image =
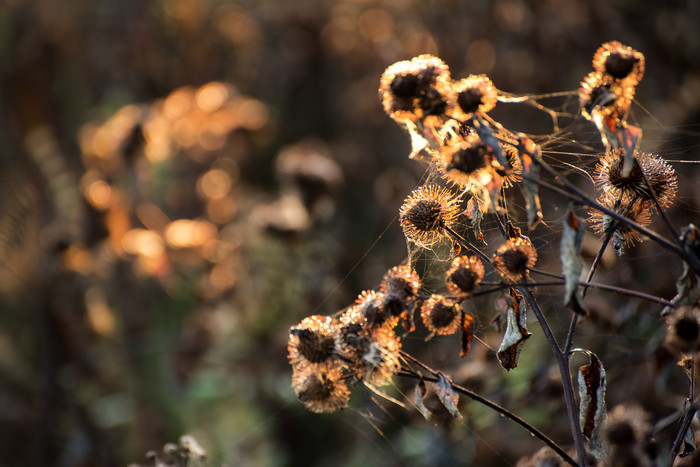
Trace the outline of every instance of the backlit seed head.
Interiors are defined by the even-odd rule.
[[[363,317],[367,326],[372,327],[385,326],[390,329],[396,325],[398,321],[398,316],[393,316],[385,307],[385,294],[380,292],[370,291],[363,291],[357,299],[354,306]]]
[[[320,372],[304,371],[295,372],[292,382],[292,387],[298,399],[305,405],[308,410],[321,413],[326,412],[332,412],[346,407],[349,399],[350,390],[349,390],[341,372],[335,368],[329,368]]]
[[[400,210],[399,218],[404,234],[408,240],[422,247],[429,247],[437,242],[444,236],[446,231],[445,227],[451,227],[460,213],[459,201],[448,189],[435,185],[427,185],[414,190],[404,202]]]
[[[624,193],[620,198],[609,192],[604,191],[597,200],[599,204],[634,221],[642,226],[647,226],[651,223],[652,209],[650,202],[638,198],[634,200]],[[595,209],[592,209],[588,211],[589,216],[588,223],[596,234],[604,235],[609,228],[614,228],[613,246],[617,253],[621,254],[624,248],[631,247],[641,239],[638,233],[627,225],[623,223],[616,222],[613,217]]]
[[[337,321],[329,316],[314,315],[306,318],[298,325],[291,328],[288,344],[288,357],[295,370],[304,367],[315,369],[327,368],[336,364],[337,351],[336,343],[339,330]]]
[[[459,120],[465,120],[470,117],[473,113],[478,112],[483,114],[493,109],[497,102],[497,91],[490,79],[485,75],[471,75],[453,84],[453,91],[455,92],[457,104],[454,109],[452,116]]]
[[[587,119],[592,120],[594,112],[600,112],[603,117],[625,120],[635,92],[635,86],[625,81],[616,81],[608,76],[596,71],[587,75],[581,83],[578,93],[579,97],[579,103],[582,111],[582,115]]]
[[[395,63],[386,69],[380,81],[380,92],[385,112],[393,119],[399,123],[416,122],[431,116],[441,118],[454,106],[454,94],[451,88],[449,69],[443,61],[433,55],[425,54],[412,59]]]
[[[446,285],[453,297],[459,300],[465,300],[477,289],[484,275],[484,267],[481,261],[475,256],[460,256],[453,259],[450,267],[446,273]]]
[[[533,267],[537,261],[538,255],[536,249],[528,238],[520,236],[511,238],[498,248],[494,257],[494,262],[496,269],[502,277],[516,282],[523,278],[527,278],[529,269]]]
[[[416,271],[409,266],[395,266],[388,271],[384,276],[381,283],[381,291],[386,295],[392,295],[403,301],[416,295],[421,285],[421,281]]]
[[[393,332],[385,328],[381,328],[371,333],[366,339],[362,341],[362,346],[358,348],[358,355],[360,359],[360,364],[356,377],[378,387],[389,383],[392,376],[396,374],[400,368],[400,354],[401,344],[399,339]]]
[[[598,188],[611,193],[616,197],[627,195],[632,198],[637,197],[643,200],[653,200],[654,195],[661,206],[667,208],[673,203],[677,190],[677,179],[675,171],[663,158],[638,151],[634,152],[635,163],[628,177],[622,177],[622,169],[624,161],[624,152],[620,149],[615,149],[606,153],[596,166],[596,184]]]
[[[424,302],[421,308],[421,314],[422,320],[427,329],[435,334],[442,335],[454,334],[458,330],[460,323],[462,311],[460,306],[455,302],[439,294],[433,294],[428,300]]]
[[[603,44],[595,53],[593,59],[593,68],[598,72],[607,74],[617,80],[629,80],[636,85],[642,78],[645,70],[645,59],[643,54],[628,46],[622,45],[620,42],[612,41]]]
[[[670,346],[677,349],[682,352],[691,352],[700,349],[700,308],[691,306],[683,306],[673,311],[667,318],[666,340]]]
[[[482,142],[476,133],[471,132],[462,138],[453,138],[447,141],[441,150],[439,157],[440,166],[445,178],[463,188],[470,188],[475,185],[481,187],[490,183],[496,173],[493,167],[494,156],[488,146]]]
[[[608,412],[606,419],[602,426],[602,436],[609,444],[613,450],[627,447],[631,447],[640,443],[644,440],[651,428],[648,413],[638,405],[634,404],[623,403],[618,405]]]

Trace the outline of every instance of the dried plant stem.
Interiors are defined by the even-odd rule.
[[[679,454],[684,440],[692,422],[698,409],[694,401],[695,383],[695,356],[693,356],[690,364],[689,373],[690,380],[688,397],[685,401],[684,405],[686,409],[683,416],[681,426],[674,440],[671,451],[671,466]]]
[[[580,465],[573,459],[558,445],[543,433],[524,420],[503,407],[457,384],[451,383],[452,389],[461,394],[493,410],[508,419],[518,424],[553,450],[566,462],[574,467]],[[402,351],[402,356],[407,359],[418,365],[431,375],[427,376],[413,371],[405,370],[398,373],[399,376],[407,377],[429,381],[434,383],[438,381],[437,372],[408,354]]]
[[[600,248],[594,258],[586,278],[586,285],[583,286],[581,293],[581,298],[584,299],[590,286],[590,282],[594,275],[606,249],[617,227],[617,222],[613,222],[607,228]],[[570,357],[574,334],[579,318],[579,317],[576,313],[572,313],[565,343],[564,354],[568,357]],[[658,300],[655,296],[654,298],[648,298],[653,301]]]
[[[570,426],[580,465],[583,467],[587,467],[587,452],[580,425],[579,418],[574,396],[574,392],[570,369],[570,362],[568,356],[563,353],[554,336],[544,315],[527,284],[525,282],[519,289],[524,295],[537,320],[554,355],[559,367],[564,395]]]
[[[561,350],[551,329],[533,295],[527,284],[515,284],[524,294],[540,325],[558,364],[562,381],[567,411],[573,438],[579,460],[579,464],[583,467],[586,467],[587,453],[579,421],[578,412],[575,403],[572,379],[571,378],[569,358]],[[488,264],[492,264],[491,259],[484,253],[470,243],[451,228],[443,224],[443,228],[456,240],[466,248],[474,252]]]
[[[577,189],[572,193],[551,184],[529,176],[524,175],[523,179],[536,183],[540,186],[556,193],[572,201],[592,207],[608,215],[618,221],[623,223],[632,229],[648,237],[653,241],[676,255],[685,261],[693,270],[696,274],[700,274],[700,260],[687,252],[680,246],[671,242],[667,239],[652,231],[642,226],[636,222],[596,202],[586,195]]]

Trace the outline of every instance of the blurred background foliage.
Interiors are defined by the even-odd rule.
[[[648,69],[637,93],[636,121],[645,129],[645,148],[673,159],[697,159],[700,115],[700,5],[696,2],[548,0],[449,1],[389,0],[238,0],[72,0],[1,0],[0,7],[0,407],[0,465],[111,466],[145,462],[144,454],[189,433],[206,449],[210,465],[509,465],[540,446],[522,431],[474,404],[465,404],[463,425],[438,412],[429,424],[415,411],[372,400],[369,391],[355,390],[349,411],[330,415],[308,414],[289,389],[291,371],[286,359],[287,330],[307,315],[332,313],[351,303],[361,290],[375,287],[385,270],[407,258],[406,244],[394,217],[404,197],[418,184],[426,167],[407,159],[409,138],[382,112],[377,90],[380,74],[391,63],[423,53],[436,53],[450,65],[454,77],[486,72],[500,90],[534,94],[574,90],[590,68],[592,53],[603,41],[618,40],[645,53]],[[494,352],[476,341],[472,355],[459,362],[456,341],[440,338],[424,350],[421,335],[407,345],[433,364],[448,369],[455,379],[508,406],[566,444],[569,438],[559,390],[543,345],[527,347],[519,370],[507,374],[494,366]],[[644,338],[617,341],[618,348],[643,348],[659,337],[660,320],[638,312],[601,298],[599,307],[609,329]],[[608,275],[622,284],[672,297],[679,264],[665,265],[661,279],[636,269],[634,260],[610,261]],[[543,134],[553,131],[548,115],[497,108],[493,115],[510,128]],[[697,171],[687,164],[678,168],[684,211],[697,214]],[[499,336],[487,330],[480,338],[497,349]],[[654,256],[659,250],[637,248],[631,258]],[[400,382],[388,392],[398,397],[412,389]],[[591,328],[590,339],[613,345]],[[636,327],[625,331],[628,317]]]

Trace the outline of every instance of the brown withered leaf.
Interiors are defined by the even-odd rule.
[[[682,272],[676,284],[677,294],[671,301],[675,306],[694,305],[700,300],[700,279],[693,271],[686,261],[684,262]],[[700,248],[700,231],[691,223],[681,235],[682,248],[692,254]],[[661,316],[665,316],[673,311],[676,307],[666,306],[661,312]]]
[[[520,156],[523,168],[523,173],[526,177],[523,183],[523,191],[526,204],[526,208],[528,227],[531,231],[542,219],[542,212],[537,183],[529,179],[537,180],[539,177],[539,167],[535,162],[539,159],[541,151],[539,147],[530,139],[523,135],[518,135],[518,152]]]
[[[580,405],[580,422],[582,433],[592,442],[596,441],[598,437],[598,431],[605,417],[605,411],[606,374],[602,363],[594,353],[583,349],[574,349],[574,351],[579,351],[587,354],[590,359],[590,363],[579,368],[578,378]]]
[[[421,379],[418,384],[416,388],[416,398],[415,403],[416,407],[421,413],[428,422],[431,417],[431,413],[425,406],[423,401],[426,394],[427,390],[425,382]]]
[[[682,447],[679,454],[678,454],[680,458],[686,457],[692,454],[696,451],[695,438],[692,428],[689,428],[686,432],[683,440]]]
[[[483,219],[483,213],[480,206],[480,202],[474,197],[469,199],[465,213],[470,220],[471,226],[477,239],[484,242],[486,244],[481,228],[481,222]]]
[[[621,122],[616,129],[617,140],[624,153],[623,167],[621,171],[621,175],[623,178],[629,176],[634,165],[634,153],[638,147],[642,134],[642,130],[637,127],[629,125],[625,122]]]
[[[585,233],[585,222],[570,211],[567,217],[564,221],[564,227],[560,243],[560,258],[563,268],[565,279],[565,285],[564,304],[578,314],[586,315],[587,312],[582,302],[579,290],[578,282],[583,265],[581,254],[581,247],[584,231]]]
[[[474,322],[474,318],[469,314],[465,312],[462,312],[461,333],[461,345],[460,358],[468,355],[473,334],[473,330],[472,327]]]
[[[459,412],[457,407],[459,400],[459,395],[453,388],[451,380],[447,376],[440,372],[437,373],[438,380],[435,385],[436,394],[443,404],[454,417],[461,419],[463,417]]]
[[[510,290],[510,305],[506,313],[507,324],[501,345],[497,353],[497,356],[501,364],[507,371],[517,367],[519,354],[525,341],[532,335],[527,329],[525,310],[523,304],[523,298],[512,289]]]

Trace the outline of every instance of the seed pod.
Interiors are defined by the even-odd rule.
[[[439,294],[434,294],[421,306],[421,316],[424,324],[431,333],[441,335],[446,335],[455,333],[459,328],[462,311],[458,304]]]
[[[430,247],[442,238],[446,232],[446,227],[451,227],[460,212],[458,200],[450,191],[437,185],[427,185],[414,190],[401,207],[399,218],[405,236],[410,241],[425,248]]]
[[[593,58],[593,68],[600,73],[604,73],[616,80],[627,80],[634,86],[642,79],[645,69],[645,59],[643,54],[628,46],[626,46],[617,41],[613,41],[602,44],[596,51]]]
[[[332,412],[346,407],[349,399],[349,390],[341,373],[338,369],[330,368],[319,373],[308,371],[295,372],[292,383],[292,387],[298,399],[310,410],[314,412]]]
[[[516,282],[523,278],[528,278],[528,270],[534,266],[538,258],[537,251],[528,238],[523,236],[520,236],[511,238],[498,248],[494,257],[495,268],[502,277]]]
[[[339,330],[337,321],[329,316],[314,315],[306,318],[298,325],[291,328],[288,344],[288,358],[295,370],[310,368],[313,371],[320,371],[339,364],[337,360],[337,350],[336,343]]]
[[[484,275],[484,268],[482,262],[475,256],[459,256],[452,260],[451,266],[446,273],[446,284],[448,289],[454,298],[460,300],[465,300],[477,289]]]
[[[454,83],[453,90],[456,95],[456,105],[452,113],[453,118],[464,121],[469,118],[474,112],[485,113],[493,109],[497,102],[497,91],[490,79],[485,75],[471,75]]]
[[[627,194],[630,198],[638,197],[643,200],[652,200],[655,196],[660,206],[667,208],[673,203],[677,189],[677,179],[675,171],[664,159],[658,156],[644,153],[639,151],[634,151],[634,162],[628,176],[623,175],[624,158],[622,149],[618,149],[607,152],[596,165],[596,184],[598,188],[618,198]]]
[[[666,322],[667,326],[666,333],[666,340],[669,345],[681,352],[693,352],[700,349],[700,308],[693,306],[684,306],[676,309],[668,316]]]
[[[414,269],[409,266],[395,266],[386,273],[383,278],[381,284],[381,291],[386,295],[396,295],[400,300],[405,300],[416,295],[421,285],[420,278]]]
[[[409,61],[400,61],[387,68],[381,78],[379,91],[381,95],[385,112],[393,119],[399,123],[411,122],[415,123],[430,117],[439,120],[446,118],[446,112],[450,111],[454,105],[455,97],[451,87],[449,69],[445,63],[437,57],[427,54],[415,57]]]

